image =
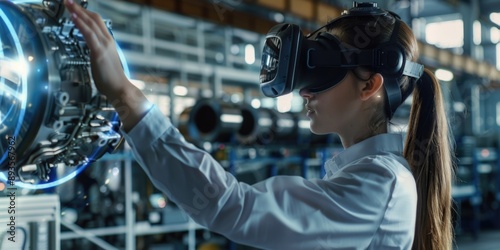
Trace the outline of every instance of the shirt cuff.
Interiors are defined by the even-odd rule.
[[[120,130],[125,139],[129,144],[133,145],[134,143],[138,145],[142,143],[151,143],[155,141],[164,133],[171,127],[173,126],[168,117],[165,117],[157,107],[156,105],[152,105],[152,107],[148,110],[146,114],[127,134],[121,127]]]

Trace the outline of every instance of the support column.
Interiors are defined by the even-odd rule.
[[[464,55],[468,55],[474,58],[478,58],[474,48],[475,46],[473,39],[473,27],[474,21],[479,19],[479,4],[475,1],[470,1],[470,3],[461,3],[459,6],[459,12],[461,13],[464,26],[464,40],[463,49]]]

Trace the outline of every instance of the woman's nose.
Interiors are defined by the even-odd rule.
[[[312,93],[308,90],[304,88],[305,89],[301,89],[299,92],[300,96],[307,99],[312,97]]]

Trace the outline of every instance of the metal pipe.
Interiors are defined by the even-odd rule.
[[[244,118],[241,113],[241,109],[235,104],[209,99],[201,99],[191,108],[186,109],[179,117],[179,129],[186,137],[192,141],[198,142],[202,141],[217,142],[229,142],[235,140],[235,135],[240,127]]]
[[[301,113],[281,113],[273,109],[262,108],[256,109],[247,104],[236,104],[224,102],[213,99],[202,99],[193,106],[183,111],[179,117],[179,129],[188,140],[195,142],[218,142],[248,144],[254,143],[261,144],[303,143],[312,144],[328,144],[332,142],[332,136],[318,135],[314,135],[310,130],[310,120]]]
[[[196,141],[238,142],[236,143],[247,144],[256,143],[261,144],[278,143],[284,140],[288,142],[292,139],[297,127],[294,116],[290,113],[281,113],[275,110],[266,108],[256,109],[247,104],[234,104],[213,100],[203,99],[195,104],[194,106],[183,111],[179,117],[179,129],[190,141]]]

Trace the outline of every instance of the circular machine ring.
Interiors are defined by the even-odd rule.
[[[0,1],[0,118],[2,122],[0,126],[0,157],[0,181],[8,182],[15,175],[15,185],[30,189],[38,189],[54,187],[71,179],[77,175],[90,164],[118,147],[123,138],[119,131],[120,122],[114,109],[96,89],[91,77],[89,51],[82,36],[68,17],[65,17],[62,2],[53,2],[60,5],[56,15],[48,5],[28,4],[16,4],[9,1]],[[126,75],[130,75],[128,67],[121,50],[117,44],[120,59]],[[5,138],[15,138],[14,147],[5,147]],[[104,20],[111,33],[111,21]],[[15,160],[8,160],[9,153],[16,156],[10,158]]]

